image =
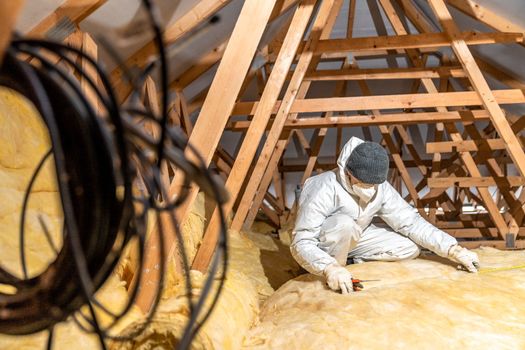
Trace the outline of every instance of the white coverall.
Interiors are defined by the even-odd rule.
[[[419,246],[424,247],[443,257],[447,257],[450,247],[457,244],[456,239],[432,225],[418,214],[387,181],[378,185],[376,193],[368,204],[361,201],[354,193],[345,173],[345,165],[353,149],[364,141],[353,136],[344,147],[338,159],[338,168],[310,178],[305,182],[300,198],[291,247],[291,252],[296,261],[309,272],[321,276],[326,267],[336,262],[345,267],[347,258],[351,257],[358,261],[380,260],[385,261],[392,261],[415,258],[420,254]],[[373,216],[379,216],[389,227],[379,227],[371,223]],[[355,230],[355,225],[359,226],[360,230]]]

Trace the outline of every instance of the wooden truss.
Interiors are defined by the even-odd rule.
[[[289,218],[293,207],[285,202],[283,180],[288,172],[303,172],[302,181],[319,171],[333,168],[342,143],[342,130],[346,127],[359,127],[367,139],[383,143],[391,155],[391,181],[427,220],[459,238],[474,239],[478,242],[464,242],[468,246],[487,244],[502,247],[518,247],[523,229],[525,192],[521,191],[525,177],[525,154],[522,148],[521,132],[525,126],[523,119],[505,112],[499,105],[523,104],[525,85],[469,49],[473,45],[503,43],[522,45],[525,29],[510,23],[473,1],[451,1],[447,3],[497,31],[488,33],[459,32],[443,0],[430,0],[429,4],[439,25],[440,29],[410,0],[389,0],[367,1],[379,36],[366,38],[353,38],[355,0],[351,0],[346,38],[331,39],[330,32],[344,1],[305,1],[299,1],[287,30],[266,51],[267,62],[253,74],[248,73],[245,84],[257,77],[261,90],[257,101],[238,94],[225,129],[243,133],[244,140],[236,152],[225,159],[223,149],[216,151],[217,167],[224,175],[232,198],[224,210],[235,212],[232,229],[249,228],[260,212],[277,228]],[[181,90],[220,59],[221,45],[173,82]],[[193,267],[205,271],[216,241],[217,220],[212,217]],[[401,80],[412,82],[412,92],[383,96],[373,92],[370,81],[382,81],[386,84]],[[336,129],[335,156],[329,159],[318,156],[330,129]],[[316,98],[314,85],[328,82],[334,84],[332,97]],[[361,62],[371,57],[386,60],[388,68],[361,68]],[[287,146],[294,144],[303,156],[295,160],[282,157]],[[491,90],[486,81],[487,75],[509,87],[502,90]],[[189,111],[198,109],[202,95],[189,103]],[[320,69],[320,63],[330,62],[340,69]],[[351,95],[347,92],[351,84],[358,85],[360,93]],[[306,23],[312,23],[307,39],[297,42],[307,28]],[[204,107],[214,92],[204,90]],[[201,109],[195,128],[207,118]],[[384,17],[396,35],[388,35]],[[309,129],[314,131],[309,140],[303,133]],[[429,64],[433,57],[438,57],[439,65]],[[420,124],[426,124],[426,135],[422,135]],[[448,47],[452,50],[437,51],[441,47]]]
[[[427,0],[435,19],[430,19],[413,0],[367,0],[378,36],[358,38],[353,35],[356,0],[266,0],[245,2],[231,38],[213,48],[179,76],[172,77],[171,88],[177,92],[177,99],[172,103],[173,123],[181,125],[208,165],[217,169],[225,181],[230,197],[223,210],[233,214],[232,229],[249,228],[257,216],[263,217],[277,229],[292,220],[295,204],[287,201],[285,185],[289,173],[301,173],[301,183],[314,174],[334,168],[344,140],[344,128],[358,128],[366,139],[382,143],[391,155],[390,181],[427,220],[465,242],[465,246],[493,245],[502,248],[518,248],[523,246],[525,210],[525,154],[521,145],[525,119],[504,111],[500,105],[525,104],[525,84],[473,51],[472,46],[499,43],[523,45],[524,28],[509,22],[473,0]],[[165,38],[170,45],[184,38],[231,1],[227,0],[199,0],[195,7],[166,29]],[[68,7],[73,1],[68,1],[50,17],[34,29],[34,35],[44,34],[65,15],[77,23],[104,2],[92,0],[74,8]],[[212,256],[217,239],[218,220],[215,208],[192,267],[205,272]],[[454,8],[491,28],[492,32],[460,32],[448,9]],[[144,271],[144,280],[155,284],[158,242],[151,238],[147,242]],[[190,100],[185,99],[185,88],[214,68],[216,72],[213,82]],[[156,49],[150,41],[126,60],[129,66],[144,67]],[[232,154],[219,144],[223,130],[242,133],[241,142]],[[174,169],[165,169],[163,181],[170,186],[170,195],[178,195],[184,185]],[[334,39],[331,35],[337,19],[340,24],[343,6],[349,6],[345,37]],[[125,99],[132,90],[116,69],[111,77],[121,99]],[[177,262],[177,243],[172,228],[165,230],[166,254]],[[264,30],[284,16],[288,16],[273,39],[264,45],[260,44]],[[189,190],[188,200],[177,214],[180,222],[186,219],[199,189],[193,185]],[[158,104],[154,81],[148,77],[144,88],[145,104]],[[387,88],[401,81],[410,83],[410,91],[376,92],[378,81]],[[336,138],[332,156],[321,156],[321,149],[329,138]],[[370,58],[386,61],[386,68],[366,68],[363,63]],[[138,303],[144,311],[150,306],[151,297],[146,288]],[[499,81],[506,89],[490,90],[486,77]],[[295,147],[297,159],[284,158],[288,146]],[[263,64],[252,63],[255,54],[265,59]],[[249,92],[254,85],[259,90],[256,98]],[[89,49],[90,38],[83,37],[82,44]],[[320,86],[329,94],[317,95]],[[198,114],[194,126],[189,118]]]

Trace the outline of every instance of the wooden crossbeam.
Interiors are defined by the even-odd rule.
[[[427,179],[427,183],[430,188],[447,188],[455,186],[458,187],[487,187],[491,186],[506,187],[517,187],[525,185],[525,178],[517,176],[508,176],[506,177],[459,177],[437,178],[431,178]]]
[[[518,32],[525,33],[525,27],[510,21],[509,18],[503,17],[498,14],[487,7],[482,5],[478,0],[446,0],[446,2],[467,15],[487,25],[492,28],[501,32]]]
[[[451,141],[435,142],[430,142],[426,144],[426,153],[432,153],[469,152],[482,151],[498,150],[505,149],[505,142],[501,139],[482,139],[480,140],[465,140],[458,142]]]
[[[439,122],[458,122],[464,120],[461,115],[463,113],[459,111],[452,111],[448,112],[429,112],[403,113],[383,114],[379,117],[371,115],[360,115],[328,117],[308,117],[285,121],[284,129],[306,129],[332,127],[336,128],[347,127],[357,127],[371,125],[391,125],[398,124],[411,125],[428,123],[431,124]],[[245,131],[250,125],[252,121],[238,121],[227,124],[226,130],[235,131]],[[490,119],[488,112],[481,110],[474,110],[470,121],[484,121]]]
[[[382,36],[346,39],[329,39],[320,41],[316,51],[319,53],[335,53],[361,51],[372,51],[383,50],[431,48],[451,46],[451,40],[446,33],[425,33],[423,34],[412,34],[392,36]],[[523,42],[523,33],[493,33],[466,32],[462,33],[458,33],[456,37],[460,40],[464,41],[469,45],[476,45],[500,43],[508,43],[512,42],[519,43]]]
[[[414,79],[431,78],[454,77],[465,77],[466,75],[461,67],[425,67],[423,68],[393,68],[371,69],[352,69],[330,70],[320,70],[313,72],[305,77],[305,80],[320,81],[355,80],[377,80],[400,79]]]
[[[301,2],[295,13],[277,60],[261,97],[260,104],[245,137],[225,186],[230,194],[230,200],[223,208],[228,214],[240,191],[254,156],[271,114],[271,109],[277,100],[293,58],[308,24],[317,0],[306,0]],[[206,231],[203,241],[193,264],[193,268],[202,271],[206,270],[214,250],[218,235],[218,211],[216,210]]]
[[[431,6],[446,33],[452,41],[452,47],[456,56],[464,68],[472,85],[482,101],[485,108],[489,112],[492,122],[506,144],[507,149],[521,175],[525,177],[525,153],[510,126],[493,93],[490,89],[474,59],[466,43],[463,39],[448,10],[443,0],[429,0]]]
[[[77,25],[96,10],[107,2],[107,0],[67,0],[43,20],[33,27],[27,34],[29,36],[44,36],[52,29],[64,19],[66,19]]]
[[[484,188],[477,188],[482,198],[485,205],[502,236],[506,233],[507,228],[502,216],[496,206],[489,192]],[[381,3],[386,10],[386,12],[391,22],[399,34],[406,34],[406,31],[402,28],[389,0],[381,0]],[[480,177],[479,171],[470,153],[464,152],[461,153],[461,157],[470,174],[475,177]],[[438,93],[434,83],[431,79],[422,79],[421,83],[429,94]],[[453,141],[462,141],[461,135],[460,135],[452,124],[445,124]],[[463,33],[456,31],[454,36],[448,36],[454,48],[454,38],[460,38],[464,39]],[[438,112],[446,112],[447,110],[443,104],[437,103],[432,107],[436,107]],[[423,179],[427,182],[433,178]],[[409,55],[411,57],[417,57],[417,55]],[[483,101],[483,97],[481,95],[479,99]],[[415,62],[416,66],[420,62]]]
[[[290,109],[291,113],[310,113],[332,111],[348,111],[369,110],[371,105],[377,110],[394,109],[421,108],[446,107],[479,106],[483,104],[483,100],[475,91],[464,91],[460,92],[439,92],[424,94],[407,94],[343,97],[298,99],[294,101]],[[522,91],[517,89],[507,89],[505,90],[495,90],[490,93],[494,96],[494,103],[507,104],[517,104],[525,102],[525,97]],[[258,107],[258,102],[240,102],[235,105],[232,115],[253,115]],[[278,101],[274,107],[272,113],[276,113],[280,107],[281,101]]]
[[[189,140],[202,157],[205,167],[209,165],[228,119],[244,79],[275,4],[275,0],[268,0],[263,2],[251,1],[244,4],[234,29],[222,60]],[[158,263],[158,245],[148,240],[146,244],[146,252],[144,267],[144,280],[154,282],[160,278],[154,267]],[[185,219],[198,193],[198,188],[193,185],[187,199],[178,209],[177,216],[179,223]],[[171,259],[176,249],[173,228],[168,226],[163,233],[166,246],[168,250],[167,259]],[[144,311],[149,310],[154,290],[143,292],[136,302]],[[184,179],[179,176],[171,184],[168,192],[171,197],[181,193]],[[190,161],[199,163],[197,156],[188,148],[185,154]]]

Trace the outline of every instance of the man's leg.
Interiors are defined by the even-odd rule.
[[[319,248],[323,250],[335,258],[340,265],[345,266],[348,254],[356,245],[360,238],[355,229],[355,222],[347,215],[332,215],[326,219],[321,228]]]
[[[396,261],[416,258],[420,253],[420,248],[412,241],[408,238],[394,231],[387,227],[378,227],[374,225],[370,225],[363,233],[355,248],[352,249],[348,255],[348,258],[353,258],[354,262],[375,261]]]

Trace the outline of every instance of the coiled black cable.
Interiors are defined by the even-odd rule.
[[[94,294],[108,278],[118,263],[124,249],[134,236],[137,241],[139,266],[143,265],[148,210],[156,210],[159,224],[161,213],[169,213],[180,247],[188,297],[192,295],[192,288],[189,272],[190,263],[184,248],[182,236],[174,212],[186,198],[186,193],[181,193],[171,200],[161,181],[160,166],[164,160],[173,164],[178,168],[177,176],[184,176],[184,183],[195,182],[218,203],[221,221],[221,232],[218,246],[200,296],[195,304],[188,298],[190,317],[181,339],[180,349],[188,348],[197,332],[209,316],[223,286],[228,260],[226,226],[221,204],[226,201],[225,190],[209,172],[205,163],[179,129],[168,127],[168,64],[160,24],[154,3],[143,0],[144,7],[148,13],[158,50],[161,93],[161,111],[159,116],[149,109],[133,105],[119,106],[115,94],[103,67],[79,49],[62,44],[45,40],[18,38],[11,43],[0,71],[0,85],[13,89],[33,102],[48,128],[52,146],[51,152],[44,157],[31,178],[24,200],[20,229],[20,255],[23,277],[17,277],[0,266],[0,283],[16,287],[16,294],[0,294],[0,332],[14,335],[31,334],[45,329],[49,329],[48,348],[53,346],[53,326],[71,316],[83,330],[97,333],[102,349],[106,348],[105,339],[126,340],[140,334],[154,315],[164,283],[165,265],[160,263],[160,278],[151,309],[142,328],[125,336],[112,335],[109,331],[130,310],[138,295],[139,285],[132,288],[127,306],[117,316],[108,310],[95,299]],[[53,247],[57,254],[55,259],[40,275],[28,277],[24,250],[25,234],[24,229],[25,211],[31,192],[31,188],[43,165],[52,152],[64,218],[63,243],[61,248]],[[160,127],[160,136],[157,140],[139,127],[135,121],[143,117]],[[71,71],[86,81],[96,96],[99,108],[95,109]],[[222,266],[218,287],[212,299],[212,306],[203,312],[204,302],[210,293],[221,262]],[[109,326],[102,330],[95,313],[95,306],[115,319]],[[75,61],[80,58],[96,71],[99,84]],[[165,262],[163,228],[161,224],[158,232],[160,245],[159,260]],[[135,195],[132,188],[139,177],[148,191]],[[185,150],[191,150],[198,162],[191,162],[185,155]],[[85,315],[78,310],[84,305],[88,305],[89,315]],[[48,57],[58,57],[63,65],[54,64]],[[43,233],[49,238],[49,232],[41,220]],[[138,268],[136,279],[141,282],[142,269]],[[33,58],[28,64],[27,57]]]

